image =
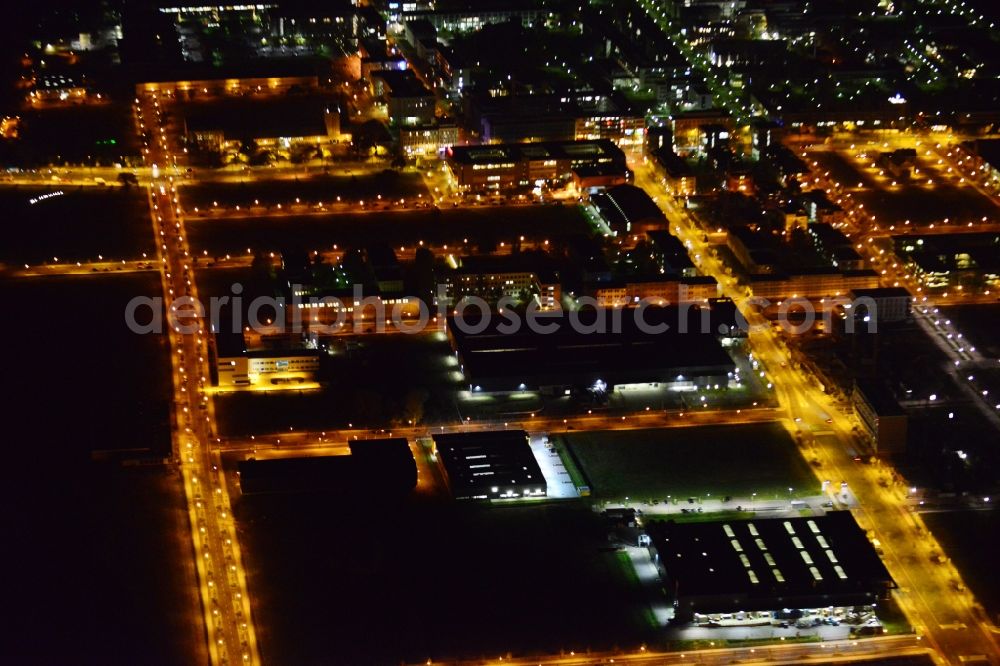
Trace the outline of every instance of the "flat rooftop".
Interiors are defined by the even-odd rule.
[[[416,464],[406,438],[390,438],[389,439],[359,440],[350,443],[351,455],[289,457],[259,460],[251,459],[238,462],[241,492],[245,494],[303,493],[325,493],[358,495],[401,496],[409,492],[416,486],[417,476]]]
[[[594,194],[590,200],[595,204],[612,228],[626,228],[630,225],[645,221],[659,220],[666,225],[666,218],[658,206],[643,189],[629,184],[624,184],[613,187],[602,193]]]
[[[888,386],[884,381],[868,378],[858,378],[855,382],[856,387],[864,397],[878,416],[906,416],[905,412]]]
[[[401,71],[389,70],[380,70],[371,74],[372,79],[381,79],[389,89],[391,97],[429,97],[434,95],[409,68]]]
[[[571,160],[578,163],[609,161],[620,162],[624,167],[625,159],[624,153],[608,139],[597,140],[563,141],[527,143],[492,144],[477,146],[454,146],[448,149],[448,158],[457,163],[472,164],[556,159]]]
[[[659,557],[659,562],[680,598],[717,598],[724,604],[737,597],[746,604],[744,610],[768,610],[778,602],[789,608],[842,605],[837,601],[870,597],[873,602],[879,594],[895,584],[864,533],[848,511],[835,511],[822,516],[683,523],[654,521],[645,526]]]
[[[433,437],[438,456],[445,468],[453,495],[457,498],[485,499],[491,497],[498,497],[508,489],[519,488],[518,494],[546,495],[546,483],[529,444],[527,433],[523,430],[503,430],[485,432],[438,434]]]
[[[897,253],[912,260],[922,269],[929,272],[948,272],[954,270],[975,270],[993,272],[1000,272],[1000,234],[987,232],[971,233],[950,233],[915,235],[901,235],[892,237]]]
[[[227,139],[325,136],[327,132],[325,121],[326,112],[340,114],[336,100],[313,96],[294,95],[274,98],[233,97],[182,104],[177,112],[183,116],[187,132],[222,131]]]
[[[329,63],[319,58],[260,58],[225,64],[217,67],[209,63],[187,63],[179,65],[145,68],[139,78],[141,83],[189,82],[194,81],[213,81],[231,79],[290,78],[317,77],[319,73],[329,71]]]
[[[878,288],[858,289],[851,290],[851,294],[855,297],[870,297],[874,299],[882,298],[901,297],[911,297],[910,291],[903,287],[876,287]]]
[[[735,370],[735,365],[718,340],[719,328],[709,309],[666,307],[649,307],[642,314],[648,324],[667,324],[670,330],[660,333],[642,330],[632,309],[587,310],[571,313],[560,311],[538,313],[537,324],[553,329],[549,332],[535,331],[525,321],[513,332],[504,331],[509,324],[505,316],[493,316],[481,332],[465,332],[479,327],[474,315],[468,315],[460,322],[453,316],[448,321],[449,336],[461,362],[463,372],[470,385],[499,391],[503,385],[512,391],[521,386],[592,385],[599,381],[609,384],[672,382],[680,375],[690,379],[697,377],[724,377]],[[607,322],[605,332],[599,332],[597,326],[600,320]]]

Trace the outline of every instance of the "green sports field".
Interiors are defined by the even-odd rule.
[[[589,483],[594,497],[607,500],[620,500],[627,496],[636,501],[664,500],[669,496],[676,498],[719,496],[749,497],[754,492],[760,500],[789,497],[788,488],[792,487],[794,496],[819,493],[819,483],[785,429],[778,423],[756,424],[633,430],[579,432],[559,436],[568,445]]]

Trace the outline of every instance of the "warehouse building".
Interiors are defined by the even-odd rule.
[[[547,493],[547,484],[530,447],[527,433],[523,430],[503,430],[499,431],[441,434],[433,436],[435,452],[444,469],[447,483],[454,498],[464,500],[505,499],[545,497]]]
[[[634,232],[666,228],[668,222],[661,210],[648,194],[640,188],[629,184],[623,184],[591,196],[591,201],[610,228],[620,237]]]
[[[544,312],[530,326],[526,319],[512,331],[508,317],[494,316],[484,323],[472,314],[448,319],[448,337],[471,392],[495,393],[529,391],[558,395],[597,388],[602,391],[630,385],[654,387],[694,388],[701,387],[726,388],[736,377],[735,363],[723,348],[719,338],[720,325],[713,321],[711,308],[675,307],[649,307]],[[670,328],[663,331],[655,329],[664,325]]]
[[[683,523],[654,521],[647,525],[651,555],[673,601],[676,621],[690,621],[694,614],[812,609],[876,604],[888,594],[895,584],[863,531],[848,511],[839,511],[820,516]]]

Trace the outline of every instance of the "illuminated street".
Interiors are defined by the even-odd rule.
[[[196,333],[182,333],[178,324],[171,335],[178,431],[174,433],[175,456],[182,462],[194,548],[201,586],[205,622],[210,634],[209,647],[215,663],[259,663],[249,597],[229,498],[218,468],[218,455],[213,450],[212,405],[206,393],[205,358],[207,352],[203,324],[195,319]],[[172,161],[165,132],[161,130],[159,140],[148,143],[147,156],[154,178],[150,187],[150,204],[154,231],[160,239],[160,260],[168,311],[179,317],[176,299],[197,295],[189,264],[191,256],[187,246],[170,167]],[[137,118],[155,128],[161,128],[159,103],[154,96],[137,103]],[[177,319],[190,327],[191,321]],[[157,162],[164,165],[162,175]]]
[[[1000,665],[1000,508],[1000,5],[991,0],[490,0],[278,0],[254,4],[41,0],[5,11],[0,42],[0,202],[7,223],[0,249],[0,291],[13,306],[6,329],[10,460],[10,625],[0,659],[2,664],[548,665],[866,664],[892,666]]]

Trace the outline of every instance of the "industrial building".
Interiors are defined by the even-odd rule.
[[[390,439],[358,440],[350,443],[350,455],[279,458],[261,460],[251,459],[239,462],[238,467],[241,491],[244,495],[283,493],[329,493],[343,495],[378,497],[403,497],[415,488],[417,480],[416,464],[406,438],[388,438]]]
[[[503,430],[499,431],[442,434],[433,435],[435,454],[443,467],[448,485],[454,498],[464,500],[506,499],[546,497],[547,485],[529,444],[528,435],[524,430]]]
[[[350,141],[351,135],[341,133],[341,111],[335,100],[317,96],[296,96],[267,98],[231,97],[180,106],[185,137],[190,141],[215,150],[238,150],[243,142],[251,140],[261,148],[288,148],[298,145],[323,146],[331,143]]]
[[[649,307],[544,312],[536,317],[534,325],[523,319],[518,326],[510,326],[511,311],[483,322],[474,315],[448,318],[448,336],[471,392],[512,392],[532,390],[548,394],[561,395],[597,387],[603,390],[634,384],[681,388],[710,386],[725,389],[735,377],[736,366],[719,341],[720,324],[713,321],[711,308],[677,307]],[[668,330],[655,329],[666,325]]]
[[[621,236],[637,232],[667,227],[667,220],[659,207],[643,189],[629,184],[624,184],[613,187],[605,192],[597,193],[591,196],[591,201],[597,209],[600,215],[617,235]]]
[[[749,611],[774,611],[877,604],[895,585],[864,532],[848,511],[837,511],[822,516],[679,523],[655,521],[647,525],[651,555],[673,601],[676,621],[690,621],[695,614]]]
[[[685,303],[706,303],[720,296],[721,291],[715,278],[708,276],[679,277],[672,274],[665,274],[659,276],[613,281],[596,285],[592,291],[599,307],[616,307],[633,306],[643,302],[657,306]]]
[[[836,269],[818,268],[811,270],[803,270],[788,274],[758,274],[749,276],[750,289],[755,297],[764,298],[774,301],[789,298],[819,299],[845,295],[853,290],[877,288],[879,284],[878,272],[870,269],[850,271],[841,271]]]
[[[446,151],[447,164],[457,188],[467,190],[508,189],[533,186],[569,179],[577,167],[602,165],[618,168],[623,175],[627,173],[626,160],[623,152],[609,140],[589,140],[516,144],[500,144],[473,146],[453,146]]]

